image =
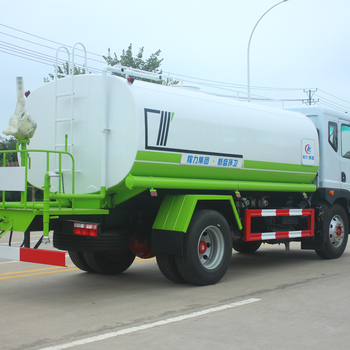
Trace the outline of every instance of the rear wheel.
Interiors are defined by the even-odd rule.
[[[90,267],[86,261],[83,253],[81,252],[72,251],[68,251],[69,256],[74,265],[80,269],[87,272],[93,272],[94,270]]]
[[[262,243],[260,242],[236,242],[232,244],[233,249],[238,252],[241,253],[253,253],[259,249]]]
[[[339,258],[343,253],[346,247],[348,239],[348,219],[345,211],[343,207],[338,204],[334,204],[329,211],[329,215],[324,219],[323,224],[323,233],[325,236],[325,242],[323,250],[316,250],[317,255],[325,259],[330,259]]]
[[[178,283],[183,283],[187,282],[182,276],[180,273],[176,264],[175,255],[168,254],[162,253],[158,253],[156,256],[157,263],[160,270],[165,277],[171,281]]]
[[[87,263],[93,271],[99,273],[108,275],[119,274],[123,272],[129,268],[133,262],[135,258],[135,254],[130,250],[119,252],[84,252],[84,257]]]
[[[87,251],[92,252],[119,251],[123,251],[128,249],[130,245],[130,234],[128,231],[106,230],[102,231],[98,237],[93,237],[68,234],[58,231],[54,231],[53,240],[53,244],[55,248],[62,250],[72,251],[87,252]]]
[[[231,232],[228,224],[225,218],[218,212],[211,210],[202,210],[195,213],[185,236],[184,249],[184,254],[175,256],[177,266],[180,273],[185,280],[190,283],[200,285],[208,285],[216,283],[224,276],[228,268],[232,254],[231,239]]]

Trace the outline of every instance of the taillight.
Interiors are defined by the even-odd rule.
[[[97,237],[98,235],[98,224],[82,223],[75,222],[73,225],[73,233],[76,235],[90,236]]]

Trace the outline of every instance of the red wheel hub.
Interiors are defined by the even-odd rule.
[[[337,237],[341,237],[342,233],[342,229],[341,225],[338,225],[336,228],[336,233]]]
[[[207,244],[206,242],[202,240],[201,242],[200,240],[199,247],[199,252],[200,254],[204,254],[206,252],[207,248]]]

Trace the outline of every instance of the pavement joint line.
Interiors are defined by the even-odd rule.
[[[207,309],[200,311],[175,317],[162,320],[155,322],[133,327],[114,332],[106,333],[101,335],[89,337],[84,339],[74,341],[59,345],[46,347],[38,350],[60,350],[88,344],[128,334],[134,333],[140,331],[157,327],[194,318],[205,315],[215,312],[222,311],[256,302],[261,301],[261,299],[253,298],[248,299]]]
[[[38,269],[19,271],[0,273],[0,281],[3,280],[18,278],[23,277],[35,276],[40,275],[57,273],[62,272],[67,272],[71,271],[80,270],[74,265],[68,265],[64,267],[58,266],[56,266]],[[152,261],[156,260],[155,258],[145,259],[138,258],[133,262],[141,262]],[[0,264],[15,262],[19,262],[17,261],[8,261],[4,262],[0,262]]]
[[[73,271],[75,271],[79,269],[77,268],[67,268],[69,269],[64,269],[58,270],[48,271],[33,273],[22,274],[0,277],[0,281],[3,280],[19,278],[24,277],[28,277],[42,275],[58,273]]]
[[[19,274],[31,273],[40,271],[44,271],[58,269],[64,269],[65,267],[56,266],[54,267],[50,267],[38,269],[31,270],[19,271],[12,272],[0,273],[0,276],[10,275]]]
[[[134,262],[141,262],[152,261],[156,260],[155,256],[154,258],[144,259],[140,258],[136,258]],[[4,264],[17,263],[24,263],[21,261],[0,261],[0,265]],[[63,268],[63,269],[67,267],[73,266],[75,265],[69,265],[65,267],[61,267],[61,266],[46,268],[49,269]],[[66,253],[66,257],[69,257],[69,255],[70,254]],[[7,273],[0,273],[0,276],[5,274]],[[32,270],[30,271],[34,271],[36,270]],[[6,274],[10,274],[12,273],[8,273]],[[19,273],[18,271],[17,273]]]

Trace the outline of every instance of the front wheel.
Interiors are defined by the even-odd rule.
[[[228,268],[232,254],[231,239],[231,232],[228,224],[225,218],[218,212],[211,210],[202,210],[195,213],[185,236],[184,251],[184,255],[176,255],[176,264],[181,275],[187,282],[198,285],[208,285],[217,283],[225,274]]]
[[[334,204],[329,211],[329,215],[324,219],[323,226],[323,233],[325,236],[325,241],[323,250],[316,250],[317,255],[325,259],[330,259],[339,258],[343,253],[346,247],[348,239],[348,218],[344,209],[340,204]]]

